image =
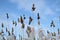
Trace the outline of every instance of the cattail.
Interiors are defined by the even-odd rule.
[[[26,31],[28,35],[29,38],[30,34],[28,30],[26,30]]]
[[[58,29],[58,35],[59,33],[59,27]]]
[[[24,19],[26,19],[25,15],[23,15],[24,17]]]
[[[6,13],[7,19],[9,18],[8,13]]]
[[[47,30],[48,35],[49,33],[49,31]]]
[[[53,32],[52,35],[53,37]]]
[[[6,27],[6,32],[8,32],[7,28]]]
[[[39,20],[40,19],[39,12],[37,15],[37,19]]]
[[[12,32],[14,32],[13,26],[12,28]]]
[[[12,27],[12,35],[14,31],[14,30]]]
[[[56,36],[56,33],[54,31],[54,36]]]
[[[23,22],[22,26],[23,30],[25,26]]]
[[[23,22],[22,15],[21,17],[20,15],[20,19],[21,25]]]
[[[33,20],[31,16],[29,18],[29,26],[31,24],[32,20]]]
[[[7,40],[4,38],[3,36],[3,40]]]
[[[40,19],[39,21],[40,17],[38,12],[37,17],[38,21],[38,25],[40,25]]]
[[[8,34],[10,37],[10,32],[8,30]]]
[[[56,35],[55,31],[53,34],[52,32],[52,36],[56,36]]]
[[[28,26],[27,29],[30,33],[31,31],[31,27]]]
[[[17,26],[17,22],[15,20],[15,26]]]
[[[26,31],[28,35],[29,38],[31,32],[31,28],[28,26]]]
[[[4,27],[4,23],[2,23],[2,29]]]
[[[54,21],[52,20],[50,27],[51,25],[51,27],[55,27]]]
[[[17,22],[13,20],[13,25],[17,26]]]
[[[13,19],[13,21],[13,26],[15,23]]]
[[[38,25],[40,25],[40,20],[38,20]]]
[[[18,17],[18,22],[20,22],[19,18]]]
[[[32,11],[36,11],[34,10],[36,9],[34,4],[33,3],[32,10]]]

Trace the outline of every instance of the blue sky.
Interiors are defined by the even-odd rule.
[[[32,16],[32,17],[34,19],[30,26],[33,26],[35,28],[36,31],[38,30],[38,24],[37,24],[37,13],[40,13],[40,16],[41,18],[40,18],[40,22],[41,24],[40,24],[40,28],[41,28],[46,31],[46,30],[50,30],[50,31],[53,30],[50,26],[51,21],[54,20],[55,26],[54,30],[56,32],[58,28],[60,28],[59,26],[59,16],[60,16],[60,0],[0,0],[0,29],[1,29],[1,24],[3,22],[5,23],[5,26],[4,29],[9,25],[8,29],[11,31],[11,29],[13,25],[12,25],[12,20],[14,20],[18,22],[17,20],[20,17],[20,15],[22,15],[25,14],[26,17],[27,17],[27,19],[24,21],[26,25],[26,26],[24,30],[26,30],[28,24],[28,18],[29,18],[29,16]],[[17,27],[14,27],[14,28],[17,33],[15,33],[18,36],[19,33],[21,31],[21,27],[19,27],[20,26],[20,24],[17,25]],[[33,13],[31,9],[32,8],[32,5],[34,2],[36,9]],[[9,21],[7,22],[7,19],[6,19],[6,13],[8,13],[9,14],[10,18],[8,19]],[[20,31],[18,32],[18,28]],[[8,23],[8,22],[10,22]],[[27,34],[26,34],[27,35]]]

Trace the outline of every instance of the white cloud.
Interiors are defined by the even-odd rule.
[[[36,8],[36,11],[38,11],[42,8],[46,8],[45,9],[47,8],[45,2],[42,0],[10,0],[11,2],[16,3],[17,3],[19,9],[24,8],[25,10],[29,10],[30,11],[32,7],[33,2],[34,3]]]
[[[45,15],[53,15],[54,13],[54,12],[51,8],[47,6],[44,0],[10,0],[10,2],[18,4],[17,5],[18,10],[19,9],[23,9],[27,11],[32,12],[32,8],[31,10],[32,6],[32,5],[34,2],[36,9],[34,13],[38,13],[39,11],[40,15],[42,15],[43,20],[45,17]]]

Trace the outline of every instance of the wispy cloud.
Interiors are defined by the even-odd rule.
[[[38,13],[39,12],[41,16],[42,14],[42,18],[45,18],[45,15],[52,15],[56,13],[50,8],[52,7],[47,6],[46,1],[42,0],[10,0],[10,2],[15,3],[17,4],[17,8],[20,9],[24,9],[24,10],[32,12],[31,7],[32,9],[32,4],[34,3],[36,8],[35,13]]]

